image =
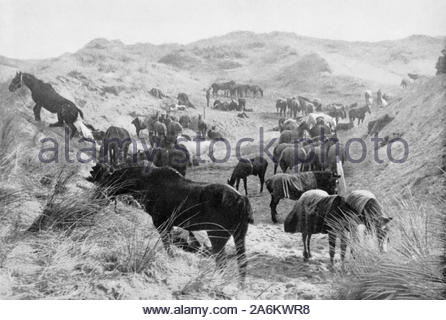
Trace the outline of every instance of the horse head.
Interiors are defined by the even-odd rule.
[[[16,74],[12,81],[11,82],[9,86],[9,91],[12,92],[13,92],[22,87],[23,83],[23,76],[22,72],[16,72]]]

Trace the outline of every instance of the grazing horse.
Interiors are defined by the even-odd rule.
[[[282,99],[277,99],[276,104],[276,109],[280,116],[282,116],[282,112],[284,116],[286,116],[286,112],[287,104],[286,100]]]
[[[239,194],[234,188],[223,184],[195,182],[185,178],[174,169],[139,166],[127,167],[116,170],[111,169],[103,164],[96,164],[87,180],[98,184],[108,196],[115,196],[121,194],[131,194],[152,217],[153,223],[159,232],[166,251],[170,252],[170,233],[173,227],[177,226],[190,231],[206,230],[212,245],[212,251],[215,256],[217,268],[222,268],[225,264],[225,246],[231,236],[233,236],[236,249],[241,284],[245,281],[247,264],[245,249],[245,240],[248,228],[248,224],[253,222],[252,209],[248,198]]]
[[[99,161],[107,163],[110,161],[111,165],[115,166],[118,165],[119,161],[123,162],[127,158],[129,147],[132,142],[129,132],[125,129],[120,127],[110,126],[105,133],[102,145],[101,144],[100,150]]]
[[[259,176],[260,184],[260,192],[263,192],[264,179],[266,171],[268,166],[268,162],[262,157],[259,156],[251,159],[240,159],[233,171],[230,178],[227,183],[232,186],[236,185],[236,188],[238,191],[240,179],[244,181],[245,194],[248,195],[247,186],[247,177],[250,175]]]
[[[57,113],[58,122],[48,125],[51,127],[61,127],[65,122],[71,130],[70,139],[74,136],[77,131],[75,124],[79,114],[83,120],[83,113],[73,102],[63,97],[57,93],[51,84],[43,82],[43,81],[28,73],[17,72],[9,86],[9,91],[13,92],[25,85],[30,89],[32,98],[35,103],[33,109],[35,120],[40,122],[40,113],[42,107],[52,113]]]
[[[341,242],[341,260],[344,261],[347,244],[347,233],[349,231],[349,220],[357,216],[355,211],[345,200],[342,196],[336,195],[330,195],[326,192],[319,189],[306,191],[296,202],[293,208],[287,217],[284,223],[284,228],[285,232],[294,233],[302,233],[302,238],[304,249],[303,253],[304,261],[307,261],[311,256],[310,243],[312,234],[317,234],[319,233],[328,234],[329,242],[329,252],[331,265],[334,265],[334,259],[336,238],[339,234]]]
[[[271,195],[271,200],[270,204],[272,221],[277,224],[277,213],[276,209],[278,204],[281,199],[286,198],[297,201],[304,192],[313,189],[321,189],[331,194],[336,194],[337,184],[337,179],[341,177],[330,172],[322,171],[313,171],[311,172],[303,172],[291,175],[282,173],[281,174],[277,174],[266,180],[266,185],[267,189]]]
[[[370,115],[371,113],[370,105],[366,104],[368,105],[366,105],[362,107],[350,108],[348,115],[349,117],[350,122],[352,122],[356,119],[358,119],[358,125],[364,121],[366,113],[368,112]]]

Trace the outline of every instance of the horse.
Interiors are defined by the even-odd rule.
[[[311,101],[307,98],[302,96],[298,96],[298,101],[302,111],[306,114],[304,115],[309,115],[309,114],[314,112],[315,108],[313,102]]]
[[[215,126],[211,126],[213,127],[209,130],[208,129],[207,135],[210,140],[219,140],[223,139],[223,135],[217,131]]]
[[[114,126],[110,126],[106,131],[104,137],[103,142],[100,148],[99,162],[103,162],[107,163],[110,161],[111,165],[116,166],[120,162],[117,160],[125,161],[126,157],[127,158],[129,147],[132,142],[129,132],[126,129]]]
[[[404,89],[407,87],[410,82],[410,80],[406,79],[403,78],[401,81],[400,86]]]
[[[176,141],[176,145],[184,148],[188,150],[190,163],[192,165],[194,162],[199,160],[200,156],[206,154],[211,155],[213,151],[214,150],[210,150],[211,141],[207,140],[208,141],[195,140],[191,141],[185,137],[183,136],[179,136]]]
[[[145,129],[148,128],[148,124],[146,120],[142,120],[138,118],[140,117],[137,117],[130,122],[135,126],[135,130],[138,138],[140,137],[140,131]]]
[[[302,238],[304,249],[303,253],[304,261],[308,261],[311,256],[310,243],[312,235],[320,233],[327,234],[328,232],[330,262],[333,267],[334,260],[336,237],[340,235],[341,257],[342,262],[344,261],[347,244],[347,233],[349,230],[350,220],[358,215],[355,211],[345,200],[342,196],[336,195],[330,195],[326,192],[319,189],[307,191],[297,200],[284,222],[284,228],[285,232],[294,233],[302,233]]]
[[[299,140],[304,138],[306,130],[308,132],[309,132],[309,128],[306,122],[302,121],[301,123],[297,123],[296,121],[291,119],[292,121],[287,120],[282,122],[282,125],[279,119],[279,126],[281,129],[281,133],[280,135],[278,144],[285,143],[293,143]]]
[[[33,75],[28,73],[17,72],[9,86],[9,91],[14,92],[24,85],[30,89],[32,98],[35,103],[33,108],[34,116],[36,121],[41,121],[40,113],[42,108],[48,110],[49,112],[57,114],[58,121],[49,125],[51,127],[61,127],[65,122],[71,130],[70,139],[74,136],[78,130],[75,124],[76,122],[83,123],[78,121],[78,114],[84,120],[83,112],[71,101],[63,97],[57,93],[51,84],[43,82],[42,80],[38,79]],[[85,126],[80,125],[83,130]]]
[[[287,147],[281,152],[278,161],[278,163],[281,168],[282,172],[286,172],[288,168],[294,169],[296,171],[304,171],[306,165],[309,161],[307,153],[303,147],[298,148],[294,145]],[[301,165],[299,170],[299,164]]]
[[[190,162],[190,156],[188,151],[185,147],[176,145],[178,146],[167,148],[155,148],[152,150],[153,154],[152,159],[154,165],[158,167],[170,167],[178,171],[181,175],[185,176],[186,174],[187,166]]]
[[[115,196],[122,194],[131,194],[152,217],[153,223],[159,232],[165,249],[170,253],[170,234],[174,225],[190,231],[206,230],[212,245],[212,252],[215,256],[217,268],[222,268],[225,264],[225,246],[231,236],[234,238],[241,285],[245,281],[247,265],[245,250],[245,240],[249,223],[253,223],[253,212],[248,198],[241,195],[231,187],[223,184],[195,182],[185,178],[175,170],[171,168],[161,168],[141,166],[126,167],[114,170],[102,164],[95,164],[87,180],[98,185],[106,195]]]
[[[259,176],[260,184],[260,192],[263,192],[264,179],[266,171],[268,166],[268,162],[262,157],[259,156],[251,159],[246,159],[244,158],[240,159],[233,171],[230,178],[227,182],[232,187],[236,184],[236,188],[238,191],[240,179],[244,181],[245,194],[248,195],[247,186],[247,177],[250,175]]]
[[[342,104],[335,103],[326,106],[321,109],[323,113],[324,112],[328,114],[328,115],[336,120],[336,124],[338,124],[339,120],[339,118],[344,119],[347,117],[345,106]]]
[[[297,118],[297,112],[300,111],[301,111],[299,103],[296,99],[296,98],[292,97],[294,98],[288,98],[287,101],[287,105],[289,112],[289,117]]]
[[[271,212],[271,216],[273,223],[277,223],[277,213],[276,209],[278,204],[281,199],[286,198],[293,200],[298,200],[305,191],[318,188],[323,190],[331,194],[336,194],[337,186],[337,181],[341,176],[325,171],[313,171],[311,172],[302,172],[292,175],[283,173],[277,174],[266,180],[266,185],[267,189],[271,195],[271,200],[270,204]]]
[[[187,94],[185,93],[178,93],[177,99],[178,101],[178,105],[183,105],[189,108],[194,108],[195,110],[195,106],[191,103]]]
[[[306,121],[308,126],[310,129],[317,125],[318,123],[322,123],[327,126],[328,126],[330,131],[334,131],[336,127],[336,122],[334,118],[324,113],[310,113],[308,116]]]
[[[281,116],[283,112],[284,117],[285,115],[286,117],[286,112],[287,104],[286,100],[282,99],[277,99],[276,103],[276,107],[277,113]]]
[[[350,123],[351,122],[352,122],[356,119],[358,119],[358,127],[360,123],[364,121],[366,113],[368,112],[370,115],[371,113],[370,105],[366,104],[365,106],[361,107],[351,108],[348,113]]]
[[[189,128],[191,120],[190,116],[188,115],[181,115],[179,119],[179,123],[185,128]]]
[[[230,82],[220,83],[213,83],[212,82],[211,87],[213,91],[212,93],[215,98],[218,94],[218,91],[221,90],[225,91],[230,89],[231,87],[235,85],[235,82],[233,81],[228,81]]]
[[[175,143],[177,137],[182,134],[183,129],[182,125],[179,122],[171,120],[172,121],[168,121],[167,130],[167,142],[170,143]]]

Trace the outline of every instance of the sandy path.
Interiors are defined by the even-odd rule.
[[[279,224],[272,224],[269,204],[271,199],[267,190],[260,194],[259,177],[249,176],[248,181],[249,198],[254,211],[255,224],[250,226],[247,237],[247,249],[249,264],[246,290],[239,297],[266,299],[318,299],[329,298],[330,294],[329,290],[334,274],[328,270],[329,260],[327,235],[314,235],[311,244],[313,257],[310,262],[305,263],[302,256],[303,248],[300,234],[288,234],[283,231],[283,221],[295,202],[287,199],[281,200],[278,207]],[[191,180],[226,183],[237,161],[232,157],[229,162],[220,165],[210,164],[194,168],[186,173]],[[251,117],[265,126],[265,138],[270,139],[278,136],[277,132],[268,131],[277,120],[275,115],[256,114]],[[273,163],[269,162],[266,178],[273,176]],[[240,192],[244,193],[243,185],[241,181]]]

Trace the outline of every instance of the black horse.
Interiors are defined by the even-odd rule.
[[[172,168],[163,168],[139,166],[126,167],[115,170],[104,164],[98,164],[92,169],[90,177],[86,180],[97,183],[108,195],[113,196],[121,194],[130,194],[139,202],[152,217],[153,223],[160,233],[165,249],[170,253],[170,232],[175,225],[190,231],[206,230],[212,245],[212,251],[215,255],[218,269],[223,267],[225,262],[225,246],[230,237],[234,237],[241,282],[245,280],[247,263],[245,252],[245,239],[248,228],[248,224],[253,222],[251,205],[247,197],[242,196],[232,188],[226,185],[214,183],[210,184],[188,180]]]
[[[9,91],[13,92],[24,85],[28,87],[31,91],[33,101],[36,103],[33,109],[36,122],[37,121],[41,121],[40,114],[42,107],[52,113],[57,113],[58,121],[48,126],[52,127],[59,127],[66,123],[72,131],[70,137],[73,137],[77,131],[74,123],[77,119],[78,115],[79,114],[83,120],[83,113],[74,103],[58,94],[50,84],[38,79],[34,76],[28,73],[17,72],[16,75],[9,85]]]

